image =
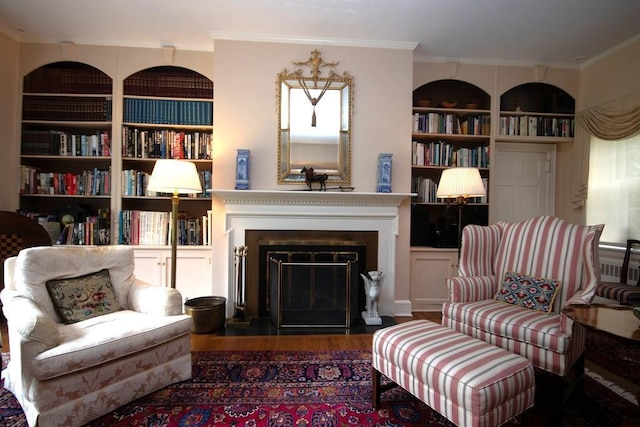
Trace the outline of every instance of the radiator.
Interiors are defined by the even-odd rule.
[[[600,265],[601,280],[607,282],[619,282],[621,274],[621,263],[617,264],[609,262],[601,262]],[[637,284],[639,279],[640,273],[640,269],[636,266],[630,266],[628,273],[628,284]]]

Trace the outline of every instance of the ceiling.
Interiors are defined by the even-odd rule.
[[[640,39],[640,0],[333,0],[0,0],[0,31],[20,42],[53,43],[68,42],[82,44],[145,47],[173,46],[177,49],[213,51],[215,39],[262,41],[409,49],[414,49],[415,59],[489,63],[533,64],[578,67],[620,46]]]

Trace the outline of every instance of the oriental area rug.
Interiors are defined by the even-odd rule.
[[[453,426],[450,422],[402,389],[397,387],[383,394],[380,409],[374,410],[371,405],[371,353],[367,351],[297,351],[293,352],[249,351],[192,352],[193,376],[191,380],[172,385],[128,404],[90,423],[90,427],[105,426],[162,426],[307,427],[384,426],[388,427]],[[633,425],[634,406],[615,395],[604,395],[603,387],[588,378],[584,393],[571,399],[565,409],[562,424],[570,426],[620,426]],[[0,387],[0,425],[9,427],[26,426],[24,415],[13,394]],[[546,424],[544,403],[534,418]],[[509,421],[508,426],[522,425],[519,419]],[[537,390],[544,394],[544,385]]]

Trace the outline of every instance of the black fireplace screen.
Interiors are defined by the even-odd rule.
[[[269,253],[269,263],[270,293],[269,298],[271,318],[277,327],[350,327],[358,311],[358,252],[327,251],[304,251],[274,251]]]

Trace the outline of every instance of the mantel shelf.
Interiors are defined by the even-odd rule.
[[[409,199],[416,194],[410,193],[392,193],[358,192],[306,191],[281,191],[259,190],[210,190],[214,196],[220,199],[226,204],[263,204],[274,205],[278,204],[293,205],[322,205],[345,206],[363,205],[376,206],[399,206],[405,199]]]

